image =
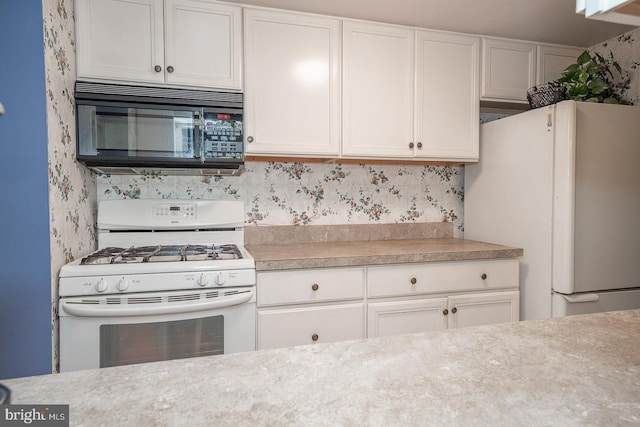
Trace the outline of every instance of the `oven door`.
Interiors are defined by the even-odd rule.
[[[254,287],[224,288],[216,290],[161,292],[64,298],[60,299],[60,372],[97,368],[256,350],[256,308]]]

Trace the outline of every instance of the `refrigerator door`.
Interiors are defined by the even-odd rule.
[[[464,204],[465,238],[479,240],[523,248],[524,254],[520,262],[520,318],[525,320],[551,317],[551,300],[553,207],[554,145],[554,105],[519,114],[482,125],[480,136],[480,163],[465,166],[465,197]]]
[[[575,182],[575,205],[574,286],[570,290],[554,286],[555,291],[564,293],[601,291],[611,289],[640,288],[640,107],[584,103],[577,103]],[[640,308],[639,303],[634,308]]]
[[[596,293],[589,293],[566,295],[553,293],[553,317],[561,317],[571,315],[594,313],[609,311],[632,309],[640,307],[640,289],[633,289],[629,290],[611,291]]]

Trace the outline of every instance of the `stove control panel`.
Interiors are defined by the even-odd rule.
[[[65,277],[60,279],[60,297],[107,294],[123,294],[156,291],[163,291],[251,286],[256,286],[255,270],[251,269],[232,270],[174,273],[146,274],[107,275],[95,277]]]
[[[195,219],[197,216],[197,205],[194,203],[162,203],[153,205],[153,217],[163,219],[172,218],[186,218]]]

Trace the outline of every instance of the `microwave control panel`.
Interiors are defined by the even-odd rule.
[[[242,115],[217,113],[205,113],[203,134],[204,142],[204,153],[205,159],[219,158],[236,159],[243,159],[244,155]]]

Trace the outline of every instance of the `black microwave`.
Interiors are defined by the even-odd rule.
[[[173,174],[238,175],[244,164],[243,110],[243,93],[133,86],[83,82],[76,82],[75,89],[77,136],[77,160],[99,173],[142,173],[152,171],[162,171]]]

